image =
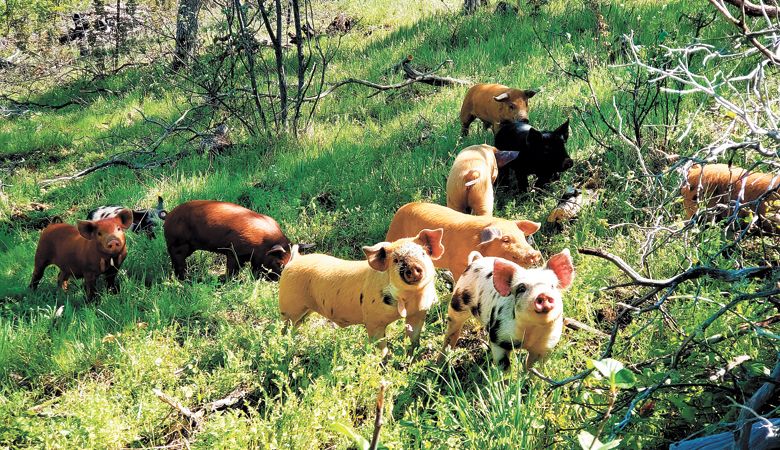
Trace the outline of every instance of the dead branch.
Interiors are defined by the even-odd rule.
[[[732,282],[748,278],[761,278],[780,270],[780,268],[771,266],[765,266],[753,267],[736,270],[729,270],[703,266],[695,266],[673,277],[659,280],[647,278],[641,275],[619,257],[598,249],[584,248],[578,250],[580,254],[595,256],[608,260],[617,266],[632,279],[635,285],[663,288],[675,286],[685,281],[705,277],[728,282]]]
[[[566,327],[576,331],[587,331],[596,335],[601,338],[609,338],[609,335],[601,331],[586,324],[571,318],[566,317],[568,318],[564,318],[564,324]]]
[[[416,76],[410,76],[407,72],[407,79],[403,82],[387,85],[376,83],[371,81],[353,78],[349,78],[336,83],[316,96],[307,97],[302,100],[306,102],[316,101],[330,94],[340,87],[349,84],[357,84],[369,87],[379,92],[390,90],[399,89],[415,83],[420,83],[429,84],[437,86],[464,85],[472,85],[470,81],[446,77],[441,77],[432,75],[450,61],[446,60],[441,63],[433,70],[425,73],[421,73],[415,69]]]
[[[412,55],[408,55],[394,66],[394,70],[402,69],[406,79],[416,79],[420,82],[431,85],[436,86],[469,85],[473,83],[463,80],[447,77],[442,77],[433,74],[441,69],[444,65],[452,63],[452,60],[446,60],[440,63],[437,67],[432,70],[427,72],[423,72],[413,67],[410,62],[414,59]]]
[[[775,448],[780,444],[780,435],[773,432],[773,428],[780,428],[780,418],[770,419],[765,422],[753,424],[748,445],[751,450],[767,450]],[[690,450],[713,449],[731,449],[733,446],[733,433],[729,432],[725,432],[714,435],[703,437],[686,441],[681,441],[670,445],[670,450]]]
[[[738,424],[743,424],[739,430],[736,441],[736,447],[745,450],[751,449],[750,442],[752,433],[751,416],[756,416],[759,420],[762,417],[758,415],[761,407],[772,398],[775,391],[780,383],[780,354],[779,352],[778,359],[769,379],[756,391],[742,408],[738,420]]]
[[[378,394],[377,393],[376,412],[375,425],[371,442],[369,446],[369,450],[376,450],[379,440],[380,431],[383,424],[383,413],[384,395],[387,384],[385,381],[381,381],[380,384]]]
[[[753,3],[748,0],[723,0],[726,2],[738,8],[748,16],[759,17],[768,17],[775,18],[780,17],[780,7],[761,4],[761,5]]]
[[[170,406],[188,419],[193,427],[196,428],[200,426],[203,415],[203,410],[194,412],[185,406],[179,401],[158,389],[153,389],[153,393],[162,401]]]
[[[721,14],[741,31],[750,44],[758,50],[774,64],[780,65],[780,58],[775,53],[760,42],[749,28],[744,18],[744,14],[746,14],[747,0],[709,0]],[[742,18],[736,19],[725,6],[724,2],[728,2],[732,4],[739,1],[743,14]],[[760,16],[764,16],[763,12]]]

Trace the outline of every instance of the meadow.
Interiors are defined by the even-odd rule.
[[[316,251],[353,259],[363,258],[360,247],[381,242],[396,208],[413,200],[445,203],[445,179],[454,156],[466,145],[492,142],[492,134],[473,125],[470,137],[460,139],[459,108],[467,86],[437,87],[419,84],[375,95],[364,86],[348,85],[322,99],[308,131],[279,137],[253,136],[236,127],[231,148],[217,156],[197,151],[197,145],[177,136],[163,141],[157,152],[165,156],[192,145],[196,149],[182,160],[143,171],[113,166],[72,181],[41,184],[43,180],[72,173],[117,154],[127,140],[160,134],[142,115],[171,122],[181,115],[186,95],[152,66],[127,69],[100,82],[118,95],[93,95],[90,102],[57,110],[37,109],[22,116],[0,120],[0,160],[4,169],[0,195],[0,448],[350,448],[355,442],[344,429],[371,437],[378,386],[387,382],[380,448],[577,448],[582,429],[606,441],[620,439],[620,448],[658,448],[702,430],[715,433],[736,420],[740,405],[774,364],[778,343],[755,331],[707,351],[700,347],[676,368],[664,359],[735,293],[757,291],[765,281],[745,279],[732,284],[702,278],[681,286],[664,308],[622,323],[610,356],[626,365],[636,379],[624,391],[631,394],[668,377],[668,387],[655,390],[651,400],[629,405],[597,373],[557,388],[525,371],[517,354],[506,374],[491,364],[483,330],[470,323],[458,348],[440,365],[436,360],[443,342],[450,291],[443,279],[437,281],[439,302],[429,314],[417,354],[407,357],[401,321],[388,328],[390,358],[384,362],[361,326],[341,329],[314,315],[296,332],[284,332],[277,306],[277,284],[257,279],[245,268],[235,280],[220,282],[225,260],[200,252],[190,258],[191,281],[180,282],[173,275],[162,232],[153,239],[128,233],[129,255],[120,273],[121,293],[87,303],[77,281],[66,294],[56,289],[56,269],[50,267],[38,291],[27,289],[42,219],[55,215],[72,224],[97,205],[114,204],[150,208],[161,194],[168,208],[192,199],[228,200],[275,218],[293,242],[316,243]],[[592,55],[595,95],[607,105],[617,93],[611,81],[631,74],[619,50],[622,35],[633,31],[636,42],[648,46],[725,35],[728,25],[716,20],[701,29],[693,19],[708,3],[696,0],[628,0],[603,6],[610,34],[599,35],[595,16],[581,3],[551,0],[537,14],[497,15],[492,4],[464,17],[457,1],[335,1],[313,4],[324,18],[341,11],[360,20],[343,38],[327,73],[327,83],[350,77],[397,82],[387,70],[407,53],[426,68],[450,58],[441,75],[541,90],[530,102],[530,121],[541,129],[552,129],[571,118],[569,149],[576,166],[548,189],[523,195],[500,191],[496,216],[543,222],[565,188],[597,176],[599,202],[584,209],[578,220],[562,228],[544,227],[534,239],[545,258],[569,247],[577,270],[573,287],[564,295],[565,315],[610,334],[620,302],[639,296],[639,288],[601,289],[627,280],[619,269],[602,259],[576,254],[583,247],[605,249],[656,278],[671,276],[700,260],[728,270],[777,259],[777,237],[754,236],[749,249],[723,255],[716,252],[730,237],[714,229],[693,227],[682,240],[670,240],[644,259],[646,217],[656,194],[669,200],[663,206],[670,227],[685,220],[677,195],[681,178],[666,161],[655,159],[657,193],[646,193],[635,153],[612,136],[606,149],[592,137],[610,135],[605,125],[583,120],[578,111],[591,109],[591,93],[581,81],[564,75],[551,57],[568,65],[579,55]],[[606,341],[591,332],[568,330],[539,372],[557,381],[579,373],[601,357]],[[696,120],[693,130],[666,151],[688,156],[704,144],[723,118],[717,112]],[[713,323],[702,337],[735,330],[747,318],[762,318],[772,311],[767,302],[748,302]],[[239,391],[243,398],[233,406],[205,411],[197,427],[158,398],[157,389],[194,410]],[[35,101],[56,103],[91,85],[78,79],[41,88]],[[703,99],[690,96],[680,103],[681,116],[692,112]],[[716,372],[741,354],[749,358],[724,375]]]

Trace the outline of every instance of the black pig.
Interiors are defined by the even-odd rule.
[[[508,161],[499,172],[498,185],[504,184],[508,170],[514,171],[520,192],[526,192],[528,188],[528,175],[537,175],[536,187],[543,187],[560,176],[559,174],[573,167],[573,162],[565,148],[569,135],[569,120],[553,131],[539,131],[524,121],[502,122],[494,140],[494,145],[499,151],[495,154],[501,168],[501,161]]]

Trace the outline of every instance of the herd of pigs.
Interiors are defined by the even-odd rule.
[[[175,276],[186,279],[188,258],[197,249],[226,255],[226,279],[234,275],[248,262],[254,274],[279,282],[279,310],[284,321],[296,327],[313,311],[343,327],[361,323],[386,356],[386,326],[404,317],[412,351],[418,344],[427,312],[436,302],[435,277],[437,268],[449,270],[454,282],[448,313],[444,350],[456,346],[464,321],[473,316],[486,328],[494,363],[506,369],[509,365],[509,354],[514,348],[527,350],[526,368],[545,355],[560,341],[563,323],[562,292],[572,284],[575,269],[568,249],[550,257],[542,268],[533,268],[542,262],[541,254],[526,239],[541,228],[538,222],[493,217],[494,185],[514,171],[520,191],[528,189],[528,177],[535,174],[537,186],[549,183],[574,164],[564,148],[569,136],[568,121],[552,132],[542,132],[528,124],[528,100],[536,93],[495,84],[477,84],[468,91],[459,114],[464,136],[477,118],[494,131],[494,146],[478,145],[465,148],[456,156],[447,180],[447,207],[421,201],[400,206],[392,219],[384,242],[362,248],[366,260],[348,261],[323,254],[304,254],[305,245],[291,243],[274,219],[232,203],[207,200],[188,201],[167,212],[160,197],[156,208],[136,211],[116,206],[99,207],[76,225],[52,223],[40,235],[30,287],[36,289],[48,265],[59,266],[58,285],[65,291],[69,278],[83,278],[88,300],[95,296],[97,277],[104,275],[108,291],[119,292],[116,276],[127,255],[125,229],[154,235],[155,226],[161,223]],[[751,173],[726,164],[692,165],[681,192],[688,218],[695,215],[700,200],[706,200],[709,211],[723,204],[759,202],[755,209],[764,220],[777,221],[777,213],[766,210],[768,195],[777,195],[778,175]]]

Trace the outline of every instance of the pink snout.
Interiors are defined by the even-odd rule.
[[[116,239],[111,239],[104,245],[106,245],[106,249],[111,252],[115,252],[121,250],[122,244],[120,240]]]
[[[551,297],[544,294],[540,294],[536,299],[534,304],[534,308],[537,313],[544,314],[548,313],[554,309],[555,305],[555,300]]]

